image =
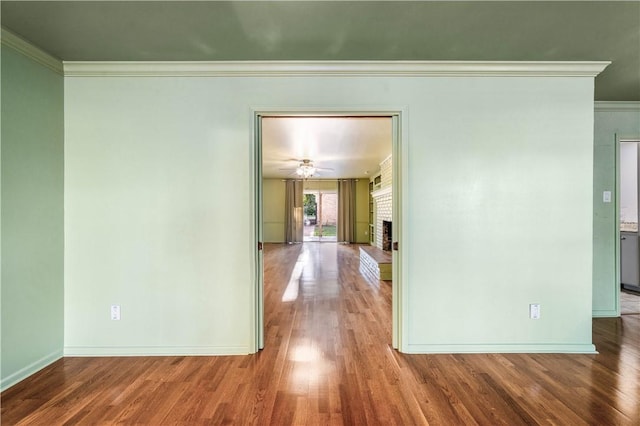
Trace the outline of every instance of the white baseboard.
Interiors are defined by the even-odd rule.
[[[595,111],[602,112],[602,111],[609,112],[626,112],[630,111],[635,112],[637,111],[640,112],[640,102],[632,101],[619,101],[615,102],[607,101],[595,101],[594,106]]]
[[[440,345],[424,344],[409,344],[403,352],[409,354],[442,354],[465,353],[557,353],[580,354],[597,354],[596,347],[592,344],[524,344],[520,345],[506,344],[464,344],[458,345],[444,344]]]
[[[51,353],[30,364],[1,380],[0,385],[0,391],[4,391],[14,385],[37,372],[63,357],[63,352],[59,350]]]
[[[602,318],[619,317],[620,315],[619,311],[613,310],[595,310],[593,311],[592,312],[592,317],[595,318]]]
[[[64,356],[80,356],[84,357],[93,356],[215,356],[238,355],[246,355],[251,353],[248,347],[232,347],[210,346],[171,346],[167,347],[145,346],[111,346],[107,347],[93,346],[65,346],[64,351]]]

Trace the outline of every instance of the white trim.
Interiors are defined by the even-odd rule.
[[[65,346],[64,351],[64,357],[75,356],[211,356],[234,355],[246,355],[250,353],[249,347],[240,346],[238,347],[212,346],[107,346]]]
[[[617,111],[636,111],[640,112],[640,102],[632,101],[596,101],[594,104],[594,111],[604,111],[608,112]]]
[[[15,34],[4,28],[1,28],[1,44],[10,48],[59,74],[63,75],[63,63],[58,59]]]
[[[558,77],[595,77],[609,65],[609,61],[552,62],[514,61],[207,61],[197,62],[181,61],[161,62],[157,61],[135,62],[107,61],[103,62],[63,61],[64,76],[83,77],[116,76],[139,77],[277,77],[332,76],[352,77],[373,76],[387,77],[466,76],[535,76]]]
[[[614,203],[613,234],[614,238],[613,242],[614,250],[614,282],[613,289],[609,288],[609,291],[613,290],[614,310],[608,309],[609,313],[613,312],[615,317],[619,317],[621,312],[620,300],[621,286],[621,271],[620,214],[620,191],[621,187],[620,166],[620,139],[618,134],[614,132],[614,186],[615,190],[614,195]],[[599,317],[601,312],[593,312],[593,301],[592,304],[592,317]],[[592,288],[593,290],[593,281]]]
[[[407,198],[403,196],[404,188],[401,184],[408,174],[408,170],[399,170],[401,164],[405,164],[408,157],[406,139],[406,133],[402,133],[402,128],[408,128],[408,114],[407,107],[372,106],[332,107],[317,108],[311,107],[286,107],[252,106],[253,117],[272,116],[302,116],[309,115],[344,116],[366,116],[397,117],[398,123],[397,133],[393,139],[392,156],[397,155],[400,160],[393,162],[393,171],[398,173],[399,177],[392,180],[393,186],[383,189],[390,193],[396,190],[394,197],[394,215],[399,210],[401,220],[394,220],[394,226],[400,229],[398,242],[402,248],[406,238],[405,233],[407,229],[401,227],[403,221],[407,221],[408,211],[406,202]],[[394,251],[394,263],[400,266],[393,268],[394,280],[392,300],[393,309],[392,316],[392,347],[402,351],[402,342],[408,337],[408,314],[407,310],[408,302],[405,279],[407,266],[406,258],[399,249],[398,251]],[[252,153],[255,168],[261,164],[255,157],[259,150],[255,145],[261,142],[255,133],[258,130],[254,119],[252,133],[254,146]],[[259,281],[258,277],[262,270],[256,272],[256,278],[253,283],[254,289]],[[255,179],[251,191],[255,193],[258,184]],[[256,242],[258,241],[257,229],[253,229],[253,234]],[[259,297],[259,291],[255,288],[252,292],[254,297]],[[258,215],[258,209],[253,208],[253,214]],[[254,245],[254,259],[257,252]],[[259,262],[253,261],[253,267]],[[251,323],[257,325],[256,320]],[[258,301],[254,305],[254,310],[257,305]]]
[[[444,353],[448,354],[459,353],[561,353],[566,354],[570,353],[579,354],[597,354],[596,347],[592,344],[511,344],[441,344],[408,344],[406,353],[411,354],[433,354]]]
[[[251,131],[251,158],[255,161],[251,168],[249,187],[253,195],[251,209],[255,216],[252,222],[251,233],[254,239],[251,244],[252,260],[252,268],[254,272],[254,281],[251,287],[251,312],[250,333],[252,345],[251,352],[255,353],[264,348],[264,272],[264,227],[265,223],[262,210],[263,202],[263,184],[262,155],[262,119],[263,115],[257,108],[252,108],[250,125]],[[259,244],[263,245],[262,251],[257,248]]]
[[[392,194],[392,186],[390,185],[385,187],[371,192],[372,197],[375,199],[388,194]]]
[[[630,136],[617,132],[613,134],[615,138],[614,153],[615,179],[614,208],[615,210],[613,223],[614,227],[613,232],[614,240],[615,281],[612,289],[614,293],[613,299],[615,304],[614,309],[602,310],[592,310],[592,317],[620,317],[621,313],[621,304],[620,300],[621,294],[621,249],[620,240],[621,236],[620,225],[620,195],[621,191],[620,148],[620,143],[626,141],[640,140],[640,137]],[[621,111],[612,109],[610,111]],[[628,109],[625,111],[636,111]],[[640,102],[636,103],[640,106]]]
[[[408,223],[406,215],[402,202],[404,196],[402,188],[403,177],[401,168],[408,163],[403,161],[403,144],[402,135],[403,121],[408,115],[405,108],[392,117],[392,149],[390,154],[381,164],[387,161],[391,161],[391,183],[390,187],[391,209],[393,243],[397,243],[399,248],[403,247],[406,241],[403,235],[403,224]],[[403,279],[402,251],[398,250],[391,250],[392,262],[392,334],[392,348],[400,352],[404,349],[402,344],[409,339],[403,326],[408,323],[407,318],[409,305],[403,296],[407,293],[406,288],[406,283]],[[377,237],[376,230],[378,218],[378,207],[373,205],[374,222],[369,227],[370,236],[369,241],[375,242]],[[380,168],[380,176],[383,169]],[[380,177],[380,185],[383,183]],[[380,200],[376,199],[375,204]]]
[[[37,360],[3,379],[0,384],[0,391],[4,392],[7,389],[46,367],[50,365],[63,357],[63,354],[61,350],[57,350]]]
[[[592,317],[595,318],[608,318],[619,317],[620,315],[618,311],[616,310],[593,310],[592,313]]]

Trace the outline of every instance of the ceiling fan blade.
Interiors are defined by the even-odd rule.
[[[280,171],[285,172],[289,172],[285,175],[288,176],[292,176],[297,175],[297,173],[296,169],[286,168],[281,168]]]

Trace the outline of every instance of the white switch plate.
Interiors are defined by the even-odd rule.
[[[111,316],[111,320],[120,320],[121,318],[121,316],[120,305],[111,305],[111,310],[110,308]]]
[[[611,198],[612,194],[611,191],[603,191],[603,202],[606,203],[611,203]]]
[[[530,304],[529,307],[529,314],[531,319],[540,319],[540,304]]]

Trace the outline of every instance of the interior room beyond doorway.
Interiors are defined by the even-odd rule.
[[[294,259],[288,259],[297,265],[286,279],[286,292],[277,303],[290,303],[308,289],[317,272],[324,270],[320,288],[312,291],[324,292],[326,286],[338,285],[342,273],[329,265],[338,259],[324,252],[332,247],[345,245],[357,254],[359,260],[354,266],[363,280],[375,282],[377,287],[385,285],[395,292],[398,286],[391,287],[390,278],[357,269],[362,265],[359,247],[365,246],[378,250],[378,232],[375,192],[381,189],[383,168],[388,186],[382,192],[389,195],[385,214],[392,215],[392,152],[397,143],[398,115],[391,114],[375,116],[259,116],[259,122],[262,169],[260,199],[262,216],[260,221],[262,241],[270,248],[272,243],[298,246],[302,252]],[[265,275],[280,265],[271,265],[266,255],[263,266],[257,273]],[[267,298],[259,299],[257,304],[265,303],[260,314],[276,308]],[[303,262],[314,250],[321,250],[324,256],[316,256],[311,264]],[[264,280],[264,288],[258,288],[258,294],[272,285]],[[326,271],[334,271],[336,276],[328,276]],[[259,322],[257,330],[265,330]],[[393,314],[400,311],[394,308]]]
[[[380,182],[381,163],[386,160],[390,163],[393,135],[393,120],[391,116],[263,116],[261,120],[263,243],[294,243],[318,241],[333,241],[376,245],[377,217],[373,211],[375,205],[371,192],[379,188],[374,186],[374,177],[378,177],[378,187]],[[348,203],[340,198],[345,181],[351,181],[353,195],[349,212],[345,217],[339,210]]]

